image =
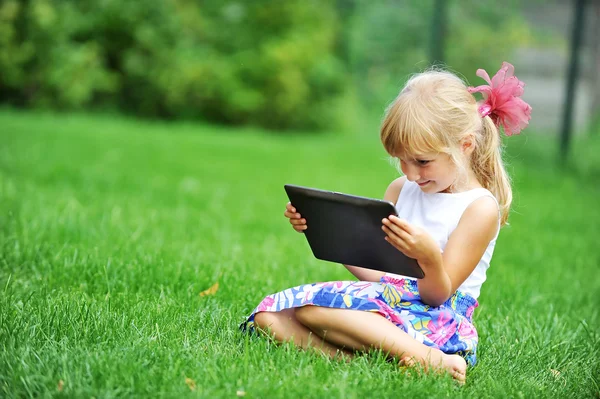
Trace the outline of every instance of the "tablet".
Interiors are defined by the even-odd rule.
[[[423,278],[424,274],[417,261],[406,256],[385,240],[386,233],[381,229],[382,219],[398,213],[391,202],[318,189],[287,184],[284,188],[291,203],[307,222],[307,228],[304,232],[314,256],[319,259],[349,265],[362,267],[405,276]]]

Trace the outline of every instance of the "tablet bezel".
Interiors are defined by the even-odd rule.
[[[307,228],[304,232],[313,254],[317,259],[376,270],[394,274],[416,278],[423,278],[424,274],[417,261],[403,254],[384,239],[386,235],[382,228],[382,218],[397,214],[394,204],[388,201],[307,187],[289,184],[285,184],[284,188],[291,203],[307,222]]]

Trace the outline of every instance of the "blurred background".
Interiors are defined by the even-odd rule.
[[[569,75],[574,76],[572,131],[581,132],[597,130],[600,105],[600,0],[508,0],[499,5],[496,0],[290,0],[204,1],[180,0],[147,0],[140,2],[113,0],[1,0],[0,5],[0,104],[16,107],[70,111],[118,112],[146,118],[198,120],[230,125],[251,125],[278,131],[303,130],[362,130],[366,122],[379,118],[410,73],[421,71],[434,63],[447,65],[474,85],[485,83],[474,75],[478,67],[493,75],[505,60],[515,65],[517,76],[527,84],[524,99],[533,105],[532,130],[557,135],[564,121]],[[580,35],[573,53],[573,32]],[[569,70],[575,53],[579,63]],[[577,6],[582,10],[577,22]]]

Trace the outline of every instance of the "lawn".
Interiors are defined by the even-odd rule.
[[[411,397],[598,397],[600,393],[600,172],[600,140],[577,141],[569,166],[556,166],[554,140],[530,132],[507,140],[507,158],[514,181],[515,200],[509,226],[502,231],[474,319],[480,334],[479,363],[468,372],[467,384],[460,388],[448,377],[422,376],[399,369],[376,353],[358,358],[347,364],[240,334],[237,327],[264,295],[301,283],[352,278],[342,266],[315,260],[303,236],[294,232],[282,216],[286,200],[283,184],[294,183],[379,198],[397,173],[378,142],[377,126],[362,134],[288,134],[187,123],[142,122],[120,117],[32,113],[2,110],[0,120],[0,397],[175,397],[316,398]],[[208,296],[200,294],[213,286]]]

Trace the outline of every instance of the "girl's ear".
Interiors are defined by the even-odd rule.
[[[467,157],[471,155],[475,148],[475,142],[472,135],[469,135],[461,140],[460,144],[462,153]]]

